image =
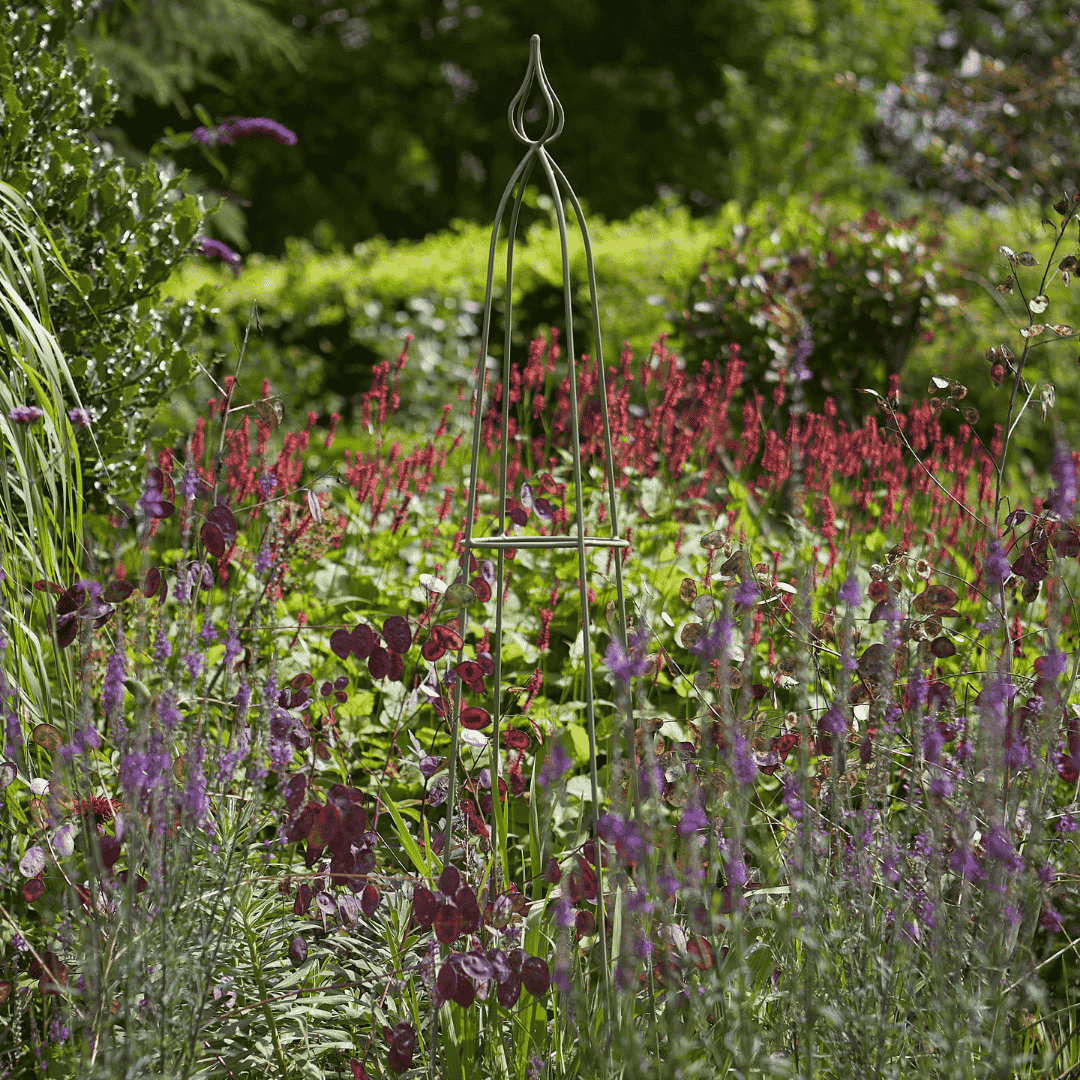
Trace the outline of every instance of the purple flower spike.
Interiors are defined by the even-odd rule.
[[[649,670],[649,662],[644,655],[648,639],[646,634],[631,634],[628,642],[631,650],[629,656],[619,641],[614,639],[610,643],[605,656],[605,661],[616,681],[627,687],[632,678],[644,675]]]
[[[1076,468],[1072,453],[1065,445],[1058,443],[1055,448],[1054,456],[1050,471],[1055,487],[1053,494],[1053,508],[1060,518],[1072,519],[1077,498],[1077,477]]]
[[[554,742],[548,752],[547,757],[537,779],[539,784],[546,789],[560,782],[572,766],[571,760],[565,749],[560,742]]]
[[[851,606],[856,607],[862,603],[863,597],[862,592],[854,573],[852,572],[841,587],[838,593],[839,598]]]
[[[44,414],[42,410],[36,406],[22,405],[18,405],[11,409],[8,414],[8,418],[12,421],[29,425],[43,418]]]
[[[217,131],[217,140],[222,144],[231,145],[238,139],[254,137],[267,137],[284,146],[294,146],[298,140],[296,134],[278,122],[261,116],[260,118],[244,118],[222,124]]]
[[[215,145],[216,140],[213,134],[204,126],[200,126],[193,131],[191,135],[192,141],[207,146]]]
[[[223,260],[233,268],[234,276],[239,277],[241,266],[241,257],[223,242],[210,238],[203,237],[199,239],[197,247],[199,253],[208,258],[215,258]]]
[[[90,428],[92,421],[90,415],[86,410],[80,407],[76,407],[68,410],[68,416],[73,427],[81,429]]]
[[[984,563],[984,573],[987,584],[991,586],[999,586],[1009,579],[1012,572],[1011,566],[1000,543],[994,542],[990,547]]]

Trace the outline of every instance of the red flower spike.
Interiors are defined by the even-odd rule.
[[[400,616],[389,616],[383,624],[383,637],[390,649],[400,654],[407,652],[412,642],[412,632],[406,619]]]

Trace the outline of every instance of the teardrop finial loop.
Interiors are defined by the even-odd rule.
[[[540,37],[534,34],[530,41],[530,55],[526,75],[520,88],[508,108],[508,122],[516,138],[528,146],[542,146],[556,139],[562,131],[564,123],[564,111],[547,78],[540,52]],[[539,90],[545,100],[547,121],[543,134],[537,139],[530,138],[524,129],[525,111],[534,80],[538,83]]]

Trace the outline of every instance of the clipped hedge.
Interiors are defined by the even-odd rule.
[[[994,393],[983,354],[1020,320],[1022,307],[993,288],[1009,271],[998,245],[1025,246],[1021,222],[966,212],[946,218],[938,210],[895,223],[859,206],[790,199],[782,208],[764,202],[745,214],[732,203],[712,219],[696,220],[670,202],[640,210],[625,222],[590,221],[606,364],[615,365],[625,339],[640,365],[662,333],[694,372],[705,359],[723,358],[725,345],[738,341],[750,372],[746,385],[765,393],[775,386],[805,329],[815,345],[808,359],[807,403],[819,410],[830,395],[849,424],[856,425],[871,407],[858,388],[887,389],[889,374],[898,374],[905,397],[923,397],[931,373],[967,380],[977,409]],[[297,241],[281,261],[252,256],[237,280],[213,264],[190,260],[167,288],[182,300],[207,283],[216,283],[219,314],[202,339],[217,380],[231,372],[255,300],[263,333],[251,333],[240,383],[253,395],[266,377],[294,421],[308,411],[341,412],[348,428],[375,364],[396,357],[411,334],[410,361],[401,373],[402,422],[420,424],[472,376],[478,347],[491,228],[458,222],[453,229],[417,242],[389,243],[380,237],[346,252],[319,253]],[[554,221],[535,220],[515,249],[514,346],[521,361],[536,330],[563,324],[559,240]],[[583,246],[570,221],[570,256],[578,352],[592,352],[591,322]],[[496,310],[488,353],[501,358],[505,240],[499,248],[493,285]],[[1043,349],[1048,363],[1041,377],[1057,376],[1059,397],[1076,381],[1063,357]],[[174,403],[174,421],[191,420],[212,390],[200,379],[194,400]],[[529,192],[531,206],[550,213],[550,202]]]

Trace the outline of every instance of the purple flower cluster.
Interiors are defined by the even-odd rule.
[[[24,405],[18,405],[9,410],[8,417],[12,421],[28,425],[34,423],[43,418],[44,414],[42,410],[36,406]]]
[[[804,327],[797,342],[794,352],[791,369],[791,375],[799,382],[809,381],[812,377],[812,372],[808,366],[807,361],[814,348],[815,343],[808,329]]]
[[[984,576],[987,584],[991,586],[1000,586],[1009,578],[1012,572],[1011,566],[1000,543],[995,541],[990,547],[984,563]]]
[[[204,237],[198,240],[197,249],[200,254],[208,258],[216,258],[224,261],[232,267],[235,277],[239,277],[241,266],[241,257],[224,243],[215,239]]]
[[[1064,518],[1072,518],[1077,498],[1077,479],[1076,468],[1072,453],[1065,444],[1056,444],[1050,473],[1055,485],[1052,495],[1052,505],[1058,516]]]
[[[192,140],[206,146],[225,145],[232,145],[239,139],[255,137],[265,137],[285,146],[294,146],[297,142],[297,136],[289,129],[275,120],[263,117],[256,118],[243,118],[224,122],[212,131],[204,126],[197,127],[192,133]]]
[[[68,417],[74,428],[84,429],[90,427],[92,423],[90,415],[86,409],[80,407],[76,407],[68,410]]]
[[[863,599],[863,595],[854,572],[851,572],[838,592],[839,598],[851,606],[856,607],[862,603]]]
[[[551,745],[542,768],[537,778],[538,783],[546,789],[558,784],[571,768],[572,762],[561,742],[555,741]]]
[[[647,633],[631,634],[628,641],[630,648],[629,655],[617,638],[612,640],[605,655],[605,661],[616,682],[628,687],[632,678],[644,675],[649,667],[649,662],[644,655],[648,638]]]
[[[112,718],[118,711],[123,703],[125,674],[125,655],[122,649],[118,649],[111,656],[109,660],[100,699],[103,711],[108,718]]]

